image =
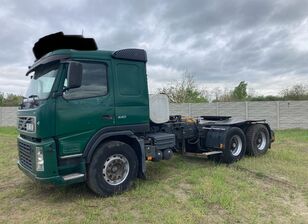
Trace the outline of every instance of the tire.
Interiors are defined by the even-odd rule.
[[[225,142],[225,147],[222,154],[221,161],[229,164],[235,162],[239,160],[245,155],[246,149],[246,138],[243,132],[240,128],[235,127],[231,127],[228,131],[226,135]]]
[[[87,183],[90,189],[95,193],[101,196],[109,196],[115,194],[121,193],[131,187],[133,182],[137,178],[138,164],[138,159],[135,152],[132,147],[125,143],[118,141],[110,141],[103,144],[98,148],[93,157],[88,167],[88,174]]]
[[[247,154],[251,155],[252,156],[256,156],[264,154],[268,151],[270,143],[269,131],[268,130],[265,125],[260,124],[256,124],[251,126],[247,129],[246,137],[247,141]]]

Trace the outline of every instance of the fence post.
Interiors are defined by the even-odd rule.
[[[191,112],[191,103],[188,103],[188,107],[189,115],[190,117],[192,113]]]
[[[247,121],[249,119],[248,108],[248,103],[249,102],[245,101],[245,116]]]
[[[276,101],[276,114],[277,122],[276,120],[277,124],[277,129],[280,129],[280,102],[278,101]]]
[[[219,104],[220,103],[216,102],[216,116],[219,116]]]

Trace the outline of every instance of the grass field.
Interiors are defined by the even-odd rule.
[[[171,160],[158,163],[149,163],[147,180],[138,180],[131,190],[121,195],[107,198],[99,198],[92,194],[84,184],[58,188],[34,183],[19,170],[16,165],[17,156],[16,141],[16,131],[12,128],[0,128],[0,223],[186,223],[308,223],[308,130],[296,130],[280,131],[276,133],[276,142],[266,155],[256,158],[246,157],[237,163],[228,166],[223,164],[218,165],[207,160],[201,159],[184,158],[178,155]]]

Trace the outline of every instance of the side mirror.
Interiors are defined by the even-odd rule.
[[[69,64],[67,77],[67,81],[68,85],[66,89],[80,88],[79,87],[81,86],[82,78],[82,70],[83,72],[82,64],[77,62],[70,62]]]

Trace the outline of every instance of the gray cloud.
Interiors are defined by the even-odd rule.
[[[147,49],[149,58],[148,67],[149,82],[151,91],[173,80],[179,79],[184,71],[188,71],[194,75],[198,84],[211,88],[217,86],[230,88],[243,79],[259,93],[277,93],[282,89],[298,82],[308,84],[307,71],[308,48],[305,41],[308,36],[308,1],[302,0],[257,0],[209,1],[205,0],[177,1],[143,1],[139,0],[125,1],[98,1],[74,0],[48,2],[31,0],[27,1],[9,1],[5,0],[0,10],[0,23],[2,30],[0,37],[0,91],[21,93],[27,86],[27,78],[22,75],[26,70],[27,66],[33,63],[32,46],[37,39],[47,34],[59,31],[63,31],[68,34],[79,34],[83,31],[85,36],[94,37],[101,49],[113,50],[129,47],[139,47]]]

